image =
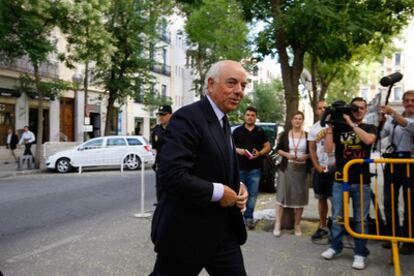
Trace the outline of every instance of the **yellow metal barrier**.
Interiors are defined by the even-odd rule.
[[[414,164],[414,159],[386,159],[355,159],[347,162],[343,169],[343,193],[344,215],[344,227],[349,234],[355,238],[388,241],[391,243],[392,253],[392,258],[394,266],[395,274],[399,276],[401,274],[398,248],[398,242],[410,243],[414,243],[414,240],[412,236],[412,223],[411,214],[412,210],[411,199],[411,189],[408,185],[407,201],[408,219],[409,237],[396,236],[395,226],[396,224],[394,213],[399,210],[394,210],[394,183],[391,183],[391,196],[392,230],[392,236],[381,235],[379,230],[378,209],[378,196],[374,197],[376,198],[374,205],[376,216],[376,235],[364,233],[364,227],[363,188],[363,179],[362,174],[360,175],[361,213],[361,233],[357,233],[350,227],[349,206],[349,169],[352,165],[365,163],[384,164],[389,164],[392,175],[394,172],[394,164],[406,164],[407,179],[411,177],[410,164]],[[374,182],[374,191],[377,196],[378,194],[378,186],[377,175]]]

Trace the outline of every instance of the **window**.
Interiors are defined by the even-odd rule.
[[[126,143],[124,138],[109,138],[107,141],[107,147],[118,146],[126,146]]]
[[[134,102],[137,103],[143,103],[144,97],[144,92],[141,84],[140,83],[138,79],[137,78],[136,82],[134,98]]]
[[[135,138],[127,138],[127,141],[130,146],[133,146],[142,145],[142,144],[139,139]]]
[[[161,50],[163,51],[162,54],[163,61],[163,65],[166,65],[167,63],[167,50],[168,49],[164,48]]]
[[[167,86],[163,84],[162,87],[162,96],[165,97],[167,96]]]
[[[93,140],[86,143],[79,149],[83,150],[87,150],[96,149],[102,148],[103,143],[103,139],[95,139],[97,140]]]
[[[396,53],[394,56],[394,65],[399,66],[397,65],[401,65],[401,53]]]
[[[401,100],[402,98],[402,91],[401,87],[395,87],[394,90],[394,100],[397,101]]]

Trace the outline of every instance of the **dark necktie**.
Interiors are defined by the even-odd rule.
[[[228,150],[229,164],[229,169],[228,167],[229,173],[229,182],[231,182],[227,184],[230,186],[233,186],[234,172],[234,161],[232,144],[231,143],[230,128],[227,116],[225,114],[222,119],[223,121],[223,130]]]

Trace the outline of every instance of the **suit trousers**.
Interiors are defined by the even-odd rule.
[[[197,276],[204,267],[210,276],[246,276],[246,273],[242,253],[239,245],[234,234],[233,234],[229,230],[223,240],[219,245],[212,256],[207,256],[204,258],[194,262],[189,262],[185,260],[176,258],[169,256],[164,256],[161,254],[157,254],[156,262],[154,266],[154,269],[150,276]]]

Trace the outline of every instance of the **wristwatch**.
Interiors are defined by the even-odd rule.
[[[359,124],[354,123],[351,125],[352,129],[359,126],[357,125]]]

